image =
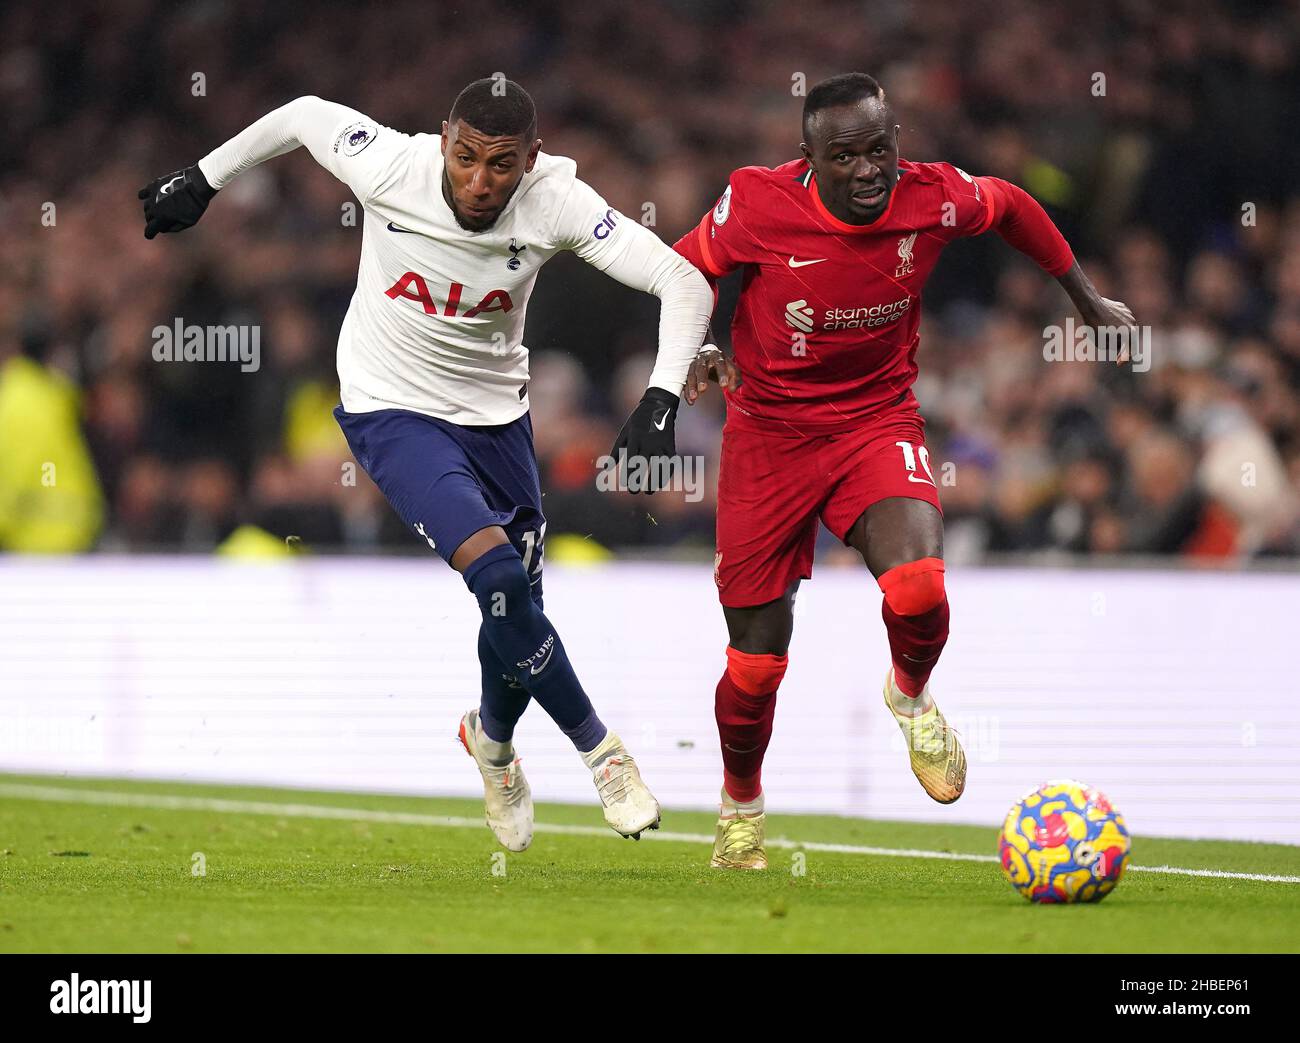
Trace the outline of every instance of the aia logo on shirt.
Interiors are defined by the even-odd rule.
[[[461,297],[465,287],[456,281],[450,285],[444,306],[440,312],[432,296],[427,280],[418,273],[407,271],[384,293],[392,299],[402,298],[420,303],[425,314],[449,317],[474,318],[480,315],[497,311],[508,312],[513,308],[513,302],[505,289],[492,289],[475,305],[464,312],[460,311]]]

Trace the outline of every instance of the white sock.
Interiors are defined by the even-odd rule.
[[[508,764],[513,760],[515,755],[512,741],[498,742],[488,737],[483,730],[480,720],[476,720],[476,744],[485,760],[490,764],[497,767],[502,767]]]
[[[589,769],[594,769],[621,746],[621,741],[610,729],[599,745],[590,751],[579,753]]]
[[[738,802],[727,793],[724,786],[721,792],[721,801],[720,814],[725,817],[752,817],[764,813],[764,794],[760,792],[754,800],[749,802]]]
[[[935,705],[929,691],[928,684],[923,688],[921,695],[914,697],[909,696],[899,688],[894,674],[891,670],[890,677],[890,699],[892,707],[899,714],[913,717],[922,715]]]

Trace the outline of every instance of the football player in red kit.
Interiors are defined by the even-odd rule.
[[[732,327],[733,361],[706,345],[692,368],[684,393],[689,404],[716,379],[726,394],[728,406],[720,466],[715,577],[729,633],[726,669],[717,687],[715,707],[725,769],[713,866],[764,869],[762,765],[793,628],[792,604],[799,581],[810,577],[818,520],[861,555],[880,586],[892,661],[884,686],[884,699],[907,739],[911,768],[928,795],[944,804],[959,799],[966,783],[966,756],[931,695],[927,682],[949,634],[940,502],[914,394],[922,287],[948,241],[993,230],[1059,280],[1089,326],[1129,327],[1135,321],[1127,306],[1101,297],[1082,271],[1063,237],[1033,197],[1003,179],[971,176],[952,165],[900,159],[896,124],[881,87],[867,74],[834,76],[811,89],[804,104],[802,158],[775,168],[748,167],[735,171],[717,206],[674,247],[713,281],[740,268],[744,277]]]

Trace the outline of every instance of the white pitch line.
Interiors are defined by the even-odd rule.
[[[0,784],[0,797],[115,806],[145,807],[161,810],[190,810],[358,821],[449,828],[484,828],[483,819],[299,803],[283,803],[146,793],[129,793],[22,784]],[[998,863],[997,856],[921,849],[897,849],[810,841],[804,842],[778,837],[766,840],[769,847],[868,856],[915,858],[986,863]],[[1129,865],[1127,871],[1276,883],[1300,884],[1300,876],[1249,873],[1164,866]],[[535,833],[612,838],[610,829],[595,826],[537,823],[534,828]],[[711,845],[712,835],[648,830],[643,836],[663,841]]]
[[[1127,868],[1131,871],[1213,878],[1239,879],[1262,882],[1289,883],[1300,883],[1300,876],[1294,876],[1270,874],[1251,874],[1209,869],[1191,869],[1166,865],[1158,866],[1144,866],[1132,865]]]

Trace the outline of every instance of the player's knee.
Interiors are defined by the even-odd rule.
[[[488,550],[467,567],[463,574],[464,581],[478,601],[485,621],[509,619],[515,610],[533,606],[529,579],[518,551],[511,544],[503,544]]]
[[[927,557],[891,568],[880,576],[878,582],[886,603],[898,616],[920,616],[941,605],[946,599],[944,580],[944,562],[939,558]]]
[[[783,655],[744,653],[728,645],[727,651],[727,674],[735,687],[749,695],[762,695],[776,692],[787,669],[788,655]]]

